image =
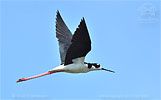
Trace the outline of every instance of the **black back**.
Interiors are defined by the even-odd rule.
[[[80,24],[76,30],[72,38],[71,42],[72,42],[70,46],[67,51],[67,53],[65,59],[65,64],[63,65],[67,65],[72,63],[72,59],[78,58],[81,57],[85,57],[87,54],[91,49],[91,42],[89,34],[87,28],[84,18],[83,18],[80,23]]]

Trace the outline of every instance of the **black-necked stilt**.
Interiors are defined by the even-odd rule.
[[[18,82],[24,81],[39,77],[50,74],[58,72],[78,73],[85,73],[91,71],[99,70],[103,70],[111,72],[115,72],[101,67],[100,64],[94,63],[88,63],[84,62],[85,58],[85,57],[87,54],[91,49],[91,42],[87,27],[84,18],[81,20],[80,24],[74,33],[74,35],[72,35],[72,34],[66,25],[61,16],[59,12],[60,11],[57,11],[56,22],[56,37],[58,38],[59,44],[59,48],[61,60],[61,65],[48,71],[48,72],[35,76],[27,78],[22,78],[17,81]]]

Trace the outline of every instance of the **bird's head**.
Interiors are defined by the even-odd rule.
[[[116,73],[114,71],[106,69],[101,66],[99,65],[101,64],[95,63],[87,63],[88,69],[91,71],[98,70],[102,70],[111,72]]]

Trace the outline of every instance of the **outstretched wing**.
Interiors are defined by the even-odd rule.
[[[87,54],[91,49],[91,42],[89,34],[87,28],[84,18],[83,18],[80,23],[80,24],[76,30],[73,36],[71,41],[72,43],[69,48],[66,55],[65,60],[65,64],[63,65],[67,65],[73,63],[72,60],[77,59],[75,58],[85,57]],[[84,62],[85,61],[81,62],[84,63]]]
[[[60,11],[57,11],[56,20],[56,37],[58,38],[59,44],[59,49],[61,61],[61,64],[64,64],[65,60],[66,53],[71,43],[72,35],[72,34],[66,25],[61,16],[59,12]]]

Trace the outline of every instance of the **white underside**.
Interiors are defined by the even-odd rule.
[[[64,66],[65,65],[61,65],[51,70],[48,71],[55,71],[64,70],[64,72],[73,73],[86,73],[90,71],[88,68],[89,67],[85,64],[84,63],[84,59],[86,58],[82,57],[81,58],[77,58],[72,60],[73,62],[74,63]]]

